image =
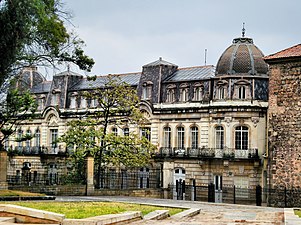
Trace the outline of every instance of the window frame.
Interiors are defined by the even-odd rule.
[[[248,127],[244,125],[240,125],[235,128],[235,147],[236,150],[247,150],[249,147],[249,127]]]

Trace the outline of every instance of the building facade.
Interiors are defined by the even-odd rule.
[[[222,201],[223,187],[228,186],[234,186],[244,188],[254,188],[258,185],[266,186],[266,171],[264,162],[267,146],[266,138],[267,134],[268,80],[268,67],[263,58],[263,54],[254,44],[252,38],[243,37],[235,38],[232,43],[222,54],[216,66],[201,66],[182,68],[161,58],[154,62],[144,65],[141,72],[115,75],[136,89],[141,100],[140,107],[149,123],[141,130],[134,125],[127,127],[127,131],[146,132],[149,136],[150,141],[157,146],[157,151],[153,157],[152,167],[161,169],[161,182],[163,189],[174,188],[173,196],[177,195],[176,185],[182,182],[199,186],[211,184],[215,185],[216,201]],[[56,143],[55,140],[65,132],[67,122],[74,119],[80,119],[84,117],[87,111],[97,109],[97,102],[92,99],[85,99],[82,92],[101,87],[106,80],[106,76],[98,76],[95,81],[91,81],[81,75],[68,71],[54,75],[52,81],[47,81],[33,67],[25,70],[18,84],[20,88],[29,88],[36,98],[38,103],[38,117],[32,121],[28,121],[15,135],[21,135],[25,133],[36,135],[33,139],[25,142],[14,143],[13,139],[6,141],[6,147],[18,151],[61,156],[60,160],[54,159],[45,166],[41,161],[41,156],[37,155],[33,158],[12,156],[11,160],[16,160],[18,165],[24,166],[27,162],[34,166],[33,159],[38,161],[37,168],[31,167],[39,175],[39,170],[50,171],[57,168],[60,173],[64,173],[69,169],[62,170],[58,163],[67,151],[63,143]],[[15,176],[22,169],[10,166],[8,173]],[[125,130],[120,128],[113,131],[120,135],[124,134]],[[247,199],[249,195],[240,195]],[[140,171],[147,172],[147,168]]]

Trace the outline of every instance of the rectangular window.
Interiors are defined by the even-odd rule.
[[[184,147],[184,133],[185,135],[184,127],[178,127],[177,132],[178,137],[177,140],[177,145],[178,145],[177,147],[181,149],[185,148]]]
[[[191,130],[191,148],[193,149],[197,149],[198,147],[198,128],[196,127],[192,127]]]
[[[218,126],[217,128],[216,126],[216,149],[224,149],[224,130],[222,126]]]
[[[140,132],[142,137],[145,137],[149,142],[151,139],[151,128],[147,127],[145,128],[141,128]]]
[[[163,147],[170,148],[171,148],[171,128],[169,127],[165,127],[164,130],[163,136],[164,144],[163,142]]]
[[[57,144],[58,134],[58,129],[52,129],[50,130],[51,142],[51,147],[53,148],[57,148],[58,144],[57,146],[58,142]]]
[[[36,147],[40,147],[41,136],[40,131],[41,130],[36,130],[35,139],[35,145]]]

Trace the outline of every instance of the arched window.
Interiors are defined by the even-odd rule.
[[[36,147],[40,147],[41,135],[39,128],[37,130],[36,128],[35,137],[35,145]]]
[[[224,149],[224,128],[221,126],[217,126],[215,129],[215,145],[216,149]]]
[[[237,91],[238,89],[238,98],[241,99],[245,99],[246,97],[246,87],[245,86],[242,86],[238,87]]]
[[[171,148],[171,128],[169,127],[164,127],[163,132],[163,138],[164,144],[163,142],[163,147],[170,148]]]
[[[23,135],[23,132],[20,128],[17,133],[17,138],[20,140],[21,139]],[[20,149],[23,145],[23,142],[19,141],[18,142],[18,146]]]
[[[86,107],[87,109],[87,101],[85,97],[83,96],[81,96],[81,103],[80,104],[81,108],[85,109]]]
[[[191,130],[191,148],[193,149],[197,149],[198,147],[198,137],[199,133],[198,131],[198,127],[194,126],[195,127],[191,127],[190,132]]]
[[[173,89],[168,89],[167,92],[166,102],[167,102],[171,103],[175,101],[175,90]]]
[[[74,94],[73,92],[70,98],[70,109],[74,109],[78,107],[76,107],[77,103],[76,105],[77,95],[77,93],[75,92]]]
[[[140,129],[140,133],[141,137],[145,137],[149,142],[151,139],[151,128],[149,127],[144,127]]]
[[[202,86],[198,86],[194,87],[194,101],[199,101],[203,100],[203,94],[204,90]]]
[[[184,148],[185,132],[184,127],[178,127],[177,130],[177,146],[178,148],[182,149]]]
[[[235,130],[235,149],[242,150],[246,150],[248,149],[249,135],[249,131],[248,127],[244,126],[237,126]]]
[[[26,147],[29,148],[31,147],[31,139],[27,139],[25,145],[26,143]],[[28,129],[26,132],[26,134],[28,137],[31,136],[31,130]]]
[[[180,91],[180,100],[181,102],[185,102],[188,101],[188,95],[189,93],[188,88],[181,88]]]
[[[143,85],[142,90],[142,98],[143,100],[150,99],[151,99],[152,93],[152,87],[153,83],[151,81],[147,81],[149,82],[145,82]]]

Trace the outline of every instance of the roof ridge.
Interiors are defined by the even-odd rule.
[[[115,74],[110,74],[100,75],[96,75],[96,78],[103,78],[111,76],[124,76],[132,74],[140,74],[143,72],[127,72],[129,73]],[[83,77],[83,79],[87,79],[89,77],[85,76],[87,77]]]
[[[178,70],[188,69],[199,68],[207,68],[214,67],[214,65],[205,65],[201,66],[192,66],[188,67],[178,68]]]

